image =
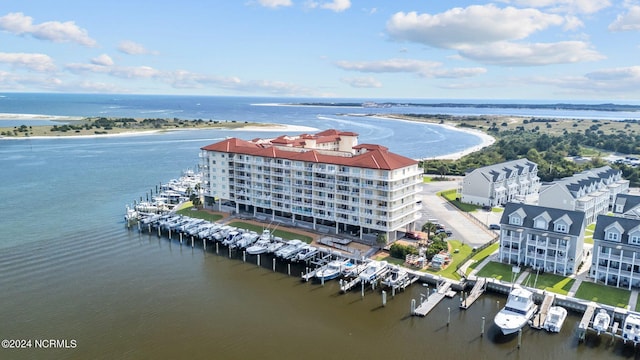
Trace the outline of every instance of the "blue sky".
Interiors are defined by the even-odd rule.
[[[85,0],[3,0],[0,4],[0,92],[134,93],[146,94],[384,98],[574,100],[626,102],[640,100],[640,0],[497,0],[493,2],[442,0],[403,1],[375,0],[248,0],[244,1],[200,0],[162,1],[138,0],[119,1]]]

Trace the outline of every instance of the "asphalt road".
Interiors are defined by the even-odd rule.
[[[486,243],[498,235],[498,231],[492,231],[488,229],[488,224],[498,224],[502,213],[493,212],[480,210],[472,215],[462,213],[456,208],[444,199],[436,195],[438,191],[453,189],[457,187],[462,178],[457,176],[450,181],[434,181],[423,184],[422,196],[423,200],[422,204],[421,217],[419,223],[420,227],[430,219],[436,219],[454,234],[449,239],[458,239],[464,244],[477,247]],[[475,220],[470,219],[467,215],[472,216]]]

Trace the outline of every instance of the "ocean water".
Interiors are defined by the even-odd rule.
[[[516,337],[502,337],[491,322],[505,298],[489,293],[468,311],[458,310],[459,299],[447,299],[425,318],[409,317],[410,302],[428,290],[416,284],[382,306],[380,291],[368,289],[363,299],[358,291],[340,295],[336,281],[324,285],[300,282],[301,268],[295,267],[289,277],[280,263],[274,273],[265,259],[259,267],[253,257],[244,262],[199,246],[193,247],[125,227],[123,219],[125,205],[144,196],[158,184],[179,176],[182,170],[196,167],[200,147],[232,135],[247,138],[266,135],[258,132],[198,130],[139,136],[96,138],[0,140],[0,293],[0,339],[33,340],[31,349],[0,349],[1,359],[110,359],[187,358],[248,359],[419,358],[610,359],[634,357],[636,349],[617,343],[609,345],[605,338],[589,337],[585,344],[579,344],[573,335],[578,317],[573,313],[560,334],[554,335],[527,329],[523,335],[523,346],[518,350]],[[51,96],[25,95],[21,106],[9,93],[0,102],[12,100],[11,107],[1,104],[0,113],[43,114],[65,116],[90,116],[100,109],[114,116],[137,116],[146,113],[172,116],[270,122],[349,130],[361,133],[361,142],[380,143],[405,156],[426,157],[456,151],[479,144],[477,137],[431,125],[340,115],[344,109],[251,105],[265,99],[214,98],[156,98],[145,103],[145,97],[79,95]],[[75,347],[58,349],[33,347],[34,340],[55,339]],[[480,337],[482,317],[486,317],[486,334]],[[451,322],[446,324],[449,311]]]

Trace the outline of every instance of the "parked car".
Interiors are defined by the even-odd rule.
[[[437,229],[435,232],[435,234],[438,234],[445,233],[447,237],[448,237],[452,236],[452,232],[451,230],[441,229]]]
[[[418,232],[417,232],[410,231],[405,233],[405,237],[410,239],[417,240],[422,240],[422,237],[420,233]]]
[[[490,230],[500,230],[500,225],[498,224],[490,224],[489,227]]]

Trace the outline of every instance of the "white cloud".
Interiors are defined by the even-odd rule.
[[[341,81],[353,87],[358,88],[378,88],[382,87],[382,83],[372,77],[358,77],[356,78],[342,78]]]
[[[148,50],[142,45],[132,41],[126,40],[121,42],[118,46],[118,50],[123,53],[131,55],[157,54],[157,52]]]
[[[413,73],[423,77],[448,78],[466,77],[473,76],[485,73],[487,69],[481,68],[456,68],[450,69],[442,68],[442,64],[438,62],[427,61],[407,59],[389,59],[389,60],[366,62],[358,62],[340,61],[335,64],[340,68],[346,70],[371,73]]]
[[[144,78],[154,78],[161,77],[163,73],[158,70],[148,66],[139,66],[135,67],[121,66],[113,66],[96,63],[92,61],[92,64],[72,63],[65,66],[66,69],[72,72],[77,73],[89,72],[98,73],[102,73],[121,78],[129,79]]]
[[[472,47],[460,50],[460,54],[464,57],[488,64],[514,66],[530,66],[569,63],[575,63],[583,61],[593,61],[605,59],[603,55],[590,48],[587,43],[579,41],[563,41],[565,42],[549,43],[519,44],[508,42],[499,42],[479,47]]]
[[[266,7],[273,8],[282,7],[280,6],[287,7],[292,5],[292,4],[291,0],[259,0],[258,2],[261,6]]]
[[[618,15],[615,21],[609,25],[608,29],[611,31],[627,31],[640,30],[640,6],[631,6],[625,14]]]
[[[305,7],[314,9],[318,8],[330,10],[336,12],[341,12],[346,10],[350,8],[351,4],[350,0],[334,0],[329,2],[325,2],[319,3],[313,0],[309,0],[305,2]]]
[[[107,54],[103,54],[91,59],[91,63],[96,65],[105,66],[112,66],[114,63],[112,59]]]
[[[585,75],[588,79],[599,81],[633,81],[640,84],[640,66],[630,66],[632,67],[627,67],[604,69],[592,72]]]
[[[33,19],[21,13],[10,13],[0,18],[0,29],[19,35],[29,35],[42,40],[49,40],[55,42],[74,42],[82,45],[91,47],[96,46],[96,41],[89,37],[87,31],[78,27],[73,21],[63,22],[51,21],[38,24],[33,24]]]
[[[330,10],[336,12],[341,12],[346,10],[350,8],[351,4],[350,0],[333,0],[332,2],[324,3],[320,5],[321,8]]]
[[[45,54],[31,53],[0,53],[0,63],[4,63],[9,64],[15,67],[21,67],[40,72],[52,71],[56,69],[52,58]]]
[[[564,18],[558,15],[543,13],[535,9],[518,9],[513,7],[499,8],[492,4],[486,5],[475,5],[464,8],[454,8],[439,14],[419,14],[415,12],[405,13],[401,12],[394,14],[387,23],[386,28],[389,35],[396,40],[416,42],[435,47],[444,48],[458,48],[465,46],[484,44],[500,41],[523,39],[537,31],[543,30],[551,26],[558,26],[564,23]]]
[[[551,11],[561,13],[577,13],[592,14],[610,6],[611,2],[608,0],[514,0],[512,3],[523,6],[539,8],[547,8]]]

